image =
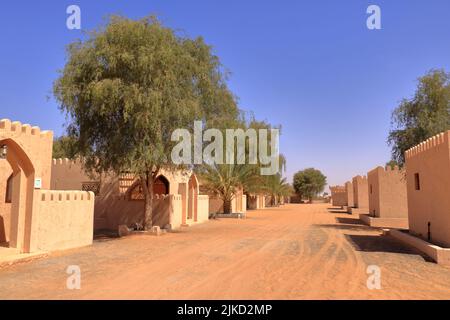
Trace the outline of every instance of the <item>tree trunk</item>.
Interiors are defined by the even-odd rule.
[[[224,199],[223,207],[224,213],[225,214],[231,214],[232,206],[232,201],[229,199]]]
[[[153,214],[153,180],[153,176],[148,174],[147,175],[143,180],[141,177],[141,183],[142,185],[145,198],[144,220],[144,225],[143,223],[144,230],[149,230],[152,228],[153,224],[152,220]]]

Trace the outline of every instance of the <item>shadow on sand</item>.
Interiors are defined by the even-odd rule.
[[[427,261],[431,261],[429,258],[420,252],[412,248],[408,247],[404,245],[400,242],[388,236],[380,235],[345,235],[347,240],[357,251],[370,252],[398,253],[402,254],[419,255]]]
[[[348,214],[348,212],[344,209],[341,207],[329,207],[331,208],[327,208],[327,209],[329,213],[342,214]]]
[[[336,217],[336,222],[343,224],[347,224],[356,225],[366,226],[360,219],[356,218],[350,218]]]

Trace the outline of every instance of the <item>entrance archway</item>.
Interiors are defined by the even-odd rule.
[[[153,188],[153,194],[156,195],[168,195],[170,190],[170,184],[167,178],[162,175],[161,175],[159,176],[158,176],[154,183]],[[127,192],[128,198],[128,200],[138,200],[142,201],[145,200],[145,196],[143,191],[142,186],[139,180],[137,180],[130,186]]]
[[[21,252],[30,252],[31,232],[33,197],[35,174],[34,166],[25,152],[14,140],[9,138],[3,139],[0,138],[0,148],[6,147],[6,160],[9,164],[12,170],[12,179],[9,183],[13,190],[4,190],[11,192],[10,227],[8,247],[17,249]]]
[[[189,180],[188,185],[188,199],[187,208],[188,210],[187,219],[197,221],[198,204],[199,184],[197,178],[194,173],[192,174]]]
[[[158,176],[154,183],[154,189],[153,187],[154,193],[154,194],[161,195],[168,195],[170,190],[170,184],[168,180],[165,176],[161,175],[159,176]]]

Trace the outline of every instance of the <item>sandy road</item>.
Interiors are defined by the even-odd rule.
[[[96,241],[92,247],[54,254],[45,259],[17,265],[0,270],[0,299],[111,299],[313,299],[421,299],[450,298],[450,269],[428,262],[420,255],[388,237],[382,236],[380,231],[361,225],[355,217],[334,210],[323,204],[309,205],[292,205],[277,208],[249,212],[246,220],[223,219],[192,227],[159,237],[141,236]],[[68,290],[65,285],[68,275],[64,272],[69,265],[80,265],[82,286],[81,290]],[[368,277],[366,270],[368,265],[378,265],[381,270],[381,290],[368,290],[366,283]]]

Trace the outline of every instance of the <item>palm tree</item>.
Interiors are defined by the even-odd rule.
[[[256,185],[261,184],[261,177],[259,174],[259,170],[258,166],[254,165],[212,164],[205,164],[196,169],[204,188],[209,192],[218,195],[223,201],[224,214],[231,214],[231,204],[237,191],[241,188],[245,190],[251,189]]]
[[[279,200],[283,197],[290,196],[292,193],[292,189],[290,185],[286,182],[286,178],[282,178],[280,173],[275,175],[269,176],[266,177],[265,182],[262,188],[267,194],[271,196],[271,205],[278,206]]]

